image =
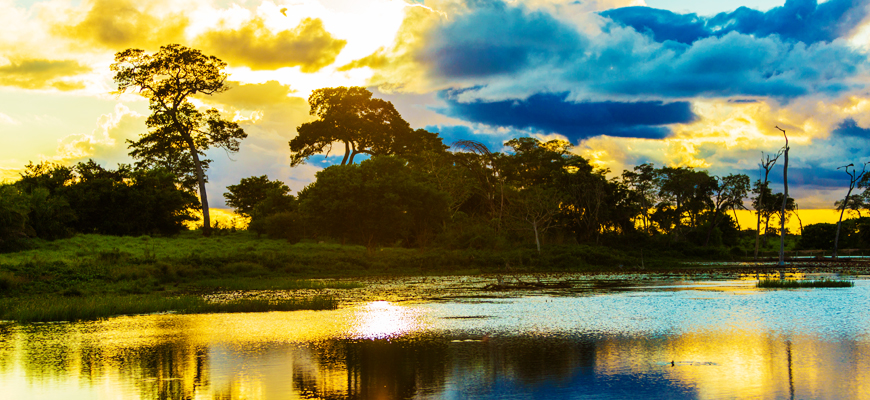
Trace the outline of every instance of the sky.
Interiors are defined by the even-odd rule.
[[[147,101],[134,93],[118,95],[109,68],[115,53],[132,47],[155,53],[161,45],[180,43],[227,61],[228,92],[195,100],[199,107],[216,107],[249,133],[237,154],[211,149],[208,193],[211,204],[222,208],[224,189],[246,177],[264,175],[284,181],[296,192],[313,181],[317,171],[341,160],[341,151],[311,158],[308,163],[291,169],[287,142],[296,135],[296,126],[311,120],[306,99],[313,90],[324,87],[363,86],[393,103],[412,127],[438,132],[448,144],[461,139],[475,140],[501,151],[503,142],[517,136],[570,140],[574,151],[615,176],[639,164],[697,167],[718,176],[741,172],[759,179],[761,154],[774,153],[784,145],[781,127],[790,139],[789,190],[801,209],[831,209],[835,200],[844,197],[850,180],[838,167],[870,161],[870,4],[864,0],[715,1],[673,0],[237,0],[143,1],[125,0],[0,0],[0,177],[14,181],[28,162],[48,161],[71,165],[91,158],[108,167],[131,162],[126,143],[146,131]],[[781,191],[782,169],[773,171],[774,190]]]

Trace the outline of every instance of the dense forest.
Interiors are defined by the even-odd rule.
[[[771,235],[777,235],[782,220],[793,216],[798,204],[771,189],[767,176],[777,157],[762,159],[763,180],[752,182],[746,174],[714,176],[700,169],[642,164],[615,176],[573,153],[569,142],[520,137],[508,141],[498,150],[470,140],[444,144],[439,134],[411,127],[388,101],[372,97],[372,92],[358,86],[317,89],[308,99],[313,120],[297,127],[298,134],[289,144],[291,166],[305,163],[310,157],[328,156],[336,146],[342,162],[317,172],[315,181],[294,196],[286,185],[265,175],[246,178],[227,188],[226,204],[250,220],[247,229],[261,235],[293,241],[312,240],[364,245],[370,249],[387,246],[495,249],[523,246],[590,244],[621,246],[642,243],[685,249],[714,249],[721,255],[741,245],[744,250]],[[226,90],[222,61],[181,46],[171,44],[152,56],[136,49],[118,53],[112,68],[120,91],[132,89],[149,99],[153,111],[139,140],[128,144],[136,164],[109,169],[91,160],[70,167],[51,163],[28,164],[18,181],[0,184],[0,252],[25,249],[33,239],[53,240],[81,233],[113,235],[174,235],[201,212],[205,236],[213,231],[205,190],[209,163],[204,152],[212,146],[235,152],[246,135],[237,124],[223,120],[217,110],[198,111],[188,99],[195,94],[208,95]],[[870,240],[867,218],[844,220],[840,236],[840,248],[866,247]],[[801,248],[832,248],[837,225],[817,224],[802,228]],[[733,214],[747,203],[756,211],[757,225],[741,231]],[[867,206],[867,190],[836,205],[859,212]],[[182,73],[199,79],[157,79]],[[865,176],[854,184],[865,189],[869,183]],[[186,59],[181,67],[166,61]]]

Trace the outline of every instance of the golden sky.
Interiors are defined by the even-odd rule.
[[[296,127],[309,119],[306,97],[320,87],[361,85],[393,103],[413,127],[439,132],[448,144],[459,139],[474,139],[499,150],[502,142],[515,136],[560,137],[572,142],[577,152],[615,175],[640,163],[703,168],[718,176],[742,172],[757,180],[761,154],[776,152],[785,142],[776,125],[787,130],[790,141],[790,192],[802,209],[826,209],[845,194],[848,177],[836,167],[870,160],[867,138],[870,133],[870,21],[867,2],[856,0],[725,1],[716,3],[675,0],[494,0],[490,1],[312,0],[259,1],[249,0],[136,1],[128,0],[0,0],[0,179],[15,179],[27,162],[46,160],[69,164],[92,158],[106,166],[131,162],[125,142],[145,131],[147,101],[134,94],[116,95],[110,68],[115,53],[132,47],[154,52],[162,45],[178,42],[226,60],[231,90],[217,96],[197,99],[197,105],[216,107],[242,125],[249,136],[231,159],[221,150],[210,151],[209,193],[220,208],[225,187],[249,176],[266,174],[298,190],[313,180],[315,172],[340,159],[341,153],[314,157],[305,165],[290,169],[288,141],[296,135]],[[781,191],[781,169],[773,173],[774,190]]]

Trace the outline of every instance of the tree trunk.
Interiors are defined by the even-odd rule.
[[[189,135],[184,135],[184,138],[192,155],[197,175],[198,185],[203,217],[203,235],[207,237],[210,236],[211,232],[210,216],[206,189],[205,187],[204,172],[197,152],[192,139]]]
[[[537,252],[540,253],[541,251],[541,247],[540,242],[538,229],[537,225],[537,221],[533,221],[532,224],[535,235],[535,237],[537,248]]]
[[[779,129],[784,133],[786,143],[784,153],[784,166],[783,171],[784,187],[783,202],[781,208],[781,219],[780,242],[779,265],[784,267],[784,247],[786,207],[788,198],[788,182],[787,178],[788,162],[788,157],[789,149],[787,136],[784,130]]]
[[[840,216],[838,221],[837,228],[835,236],[835,240],[833,249],[832,258],[836,259],[838,257],[837,253],[838,249],[838,242],[840,234],[841,224],[847,204],[848,199],[852,189],[852,185],[850,183],[850,188],[848,191],[842,207]]]
[[[712,232],[718,224],[719,223],[718,212],[716,212],[716,213],[713,217],[713,221],[711,221],[711,225],[707,233],[704,247],[706,247],[709,245],[709,241],[711,237]]]
[[[350,146],[348,142],[344,142],[345,146],[345,153],[343,157],[342,161],[340,165],[346,165],[347,162],[350,155]]]
[[[757,218],[756,234],[755,241],[755,248],[754,259],[756,260],[758,259],[759,245],[760,234],[761,218],[761,212],[758,210],[756,210]]]

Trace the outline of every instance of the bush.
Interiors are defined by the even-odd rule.
[[[298,242],[302,237],[302,224],[298,213],[294,212],[284,212],[262,217],[256,217],[252,219],[248,229],[252,230],[259,235],[265,234],[271,238],[276,238],[285,239],[292,243]]]

